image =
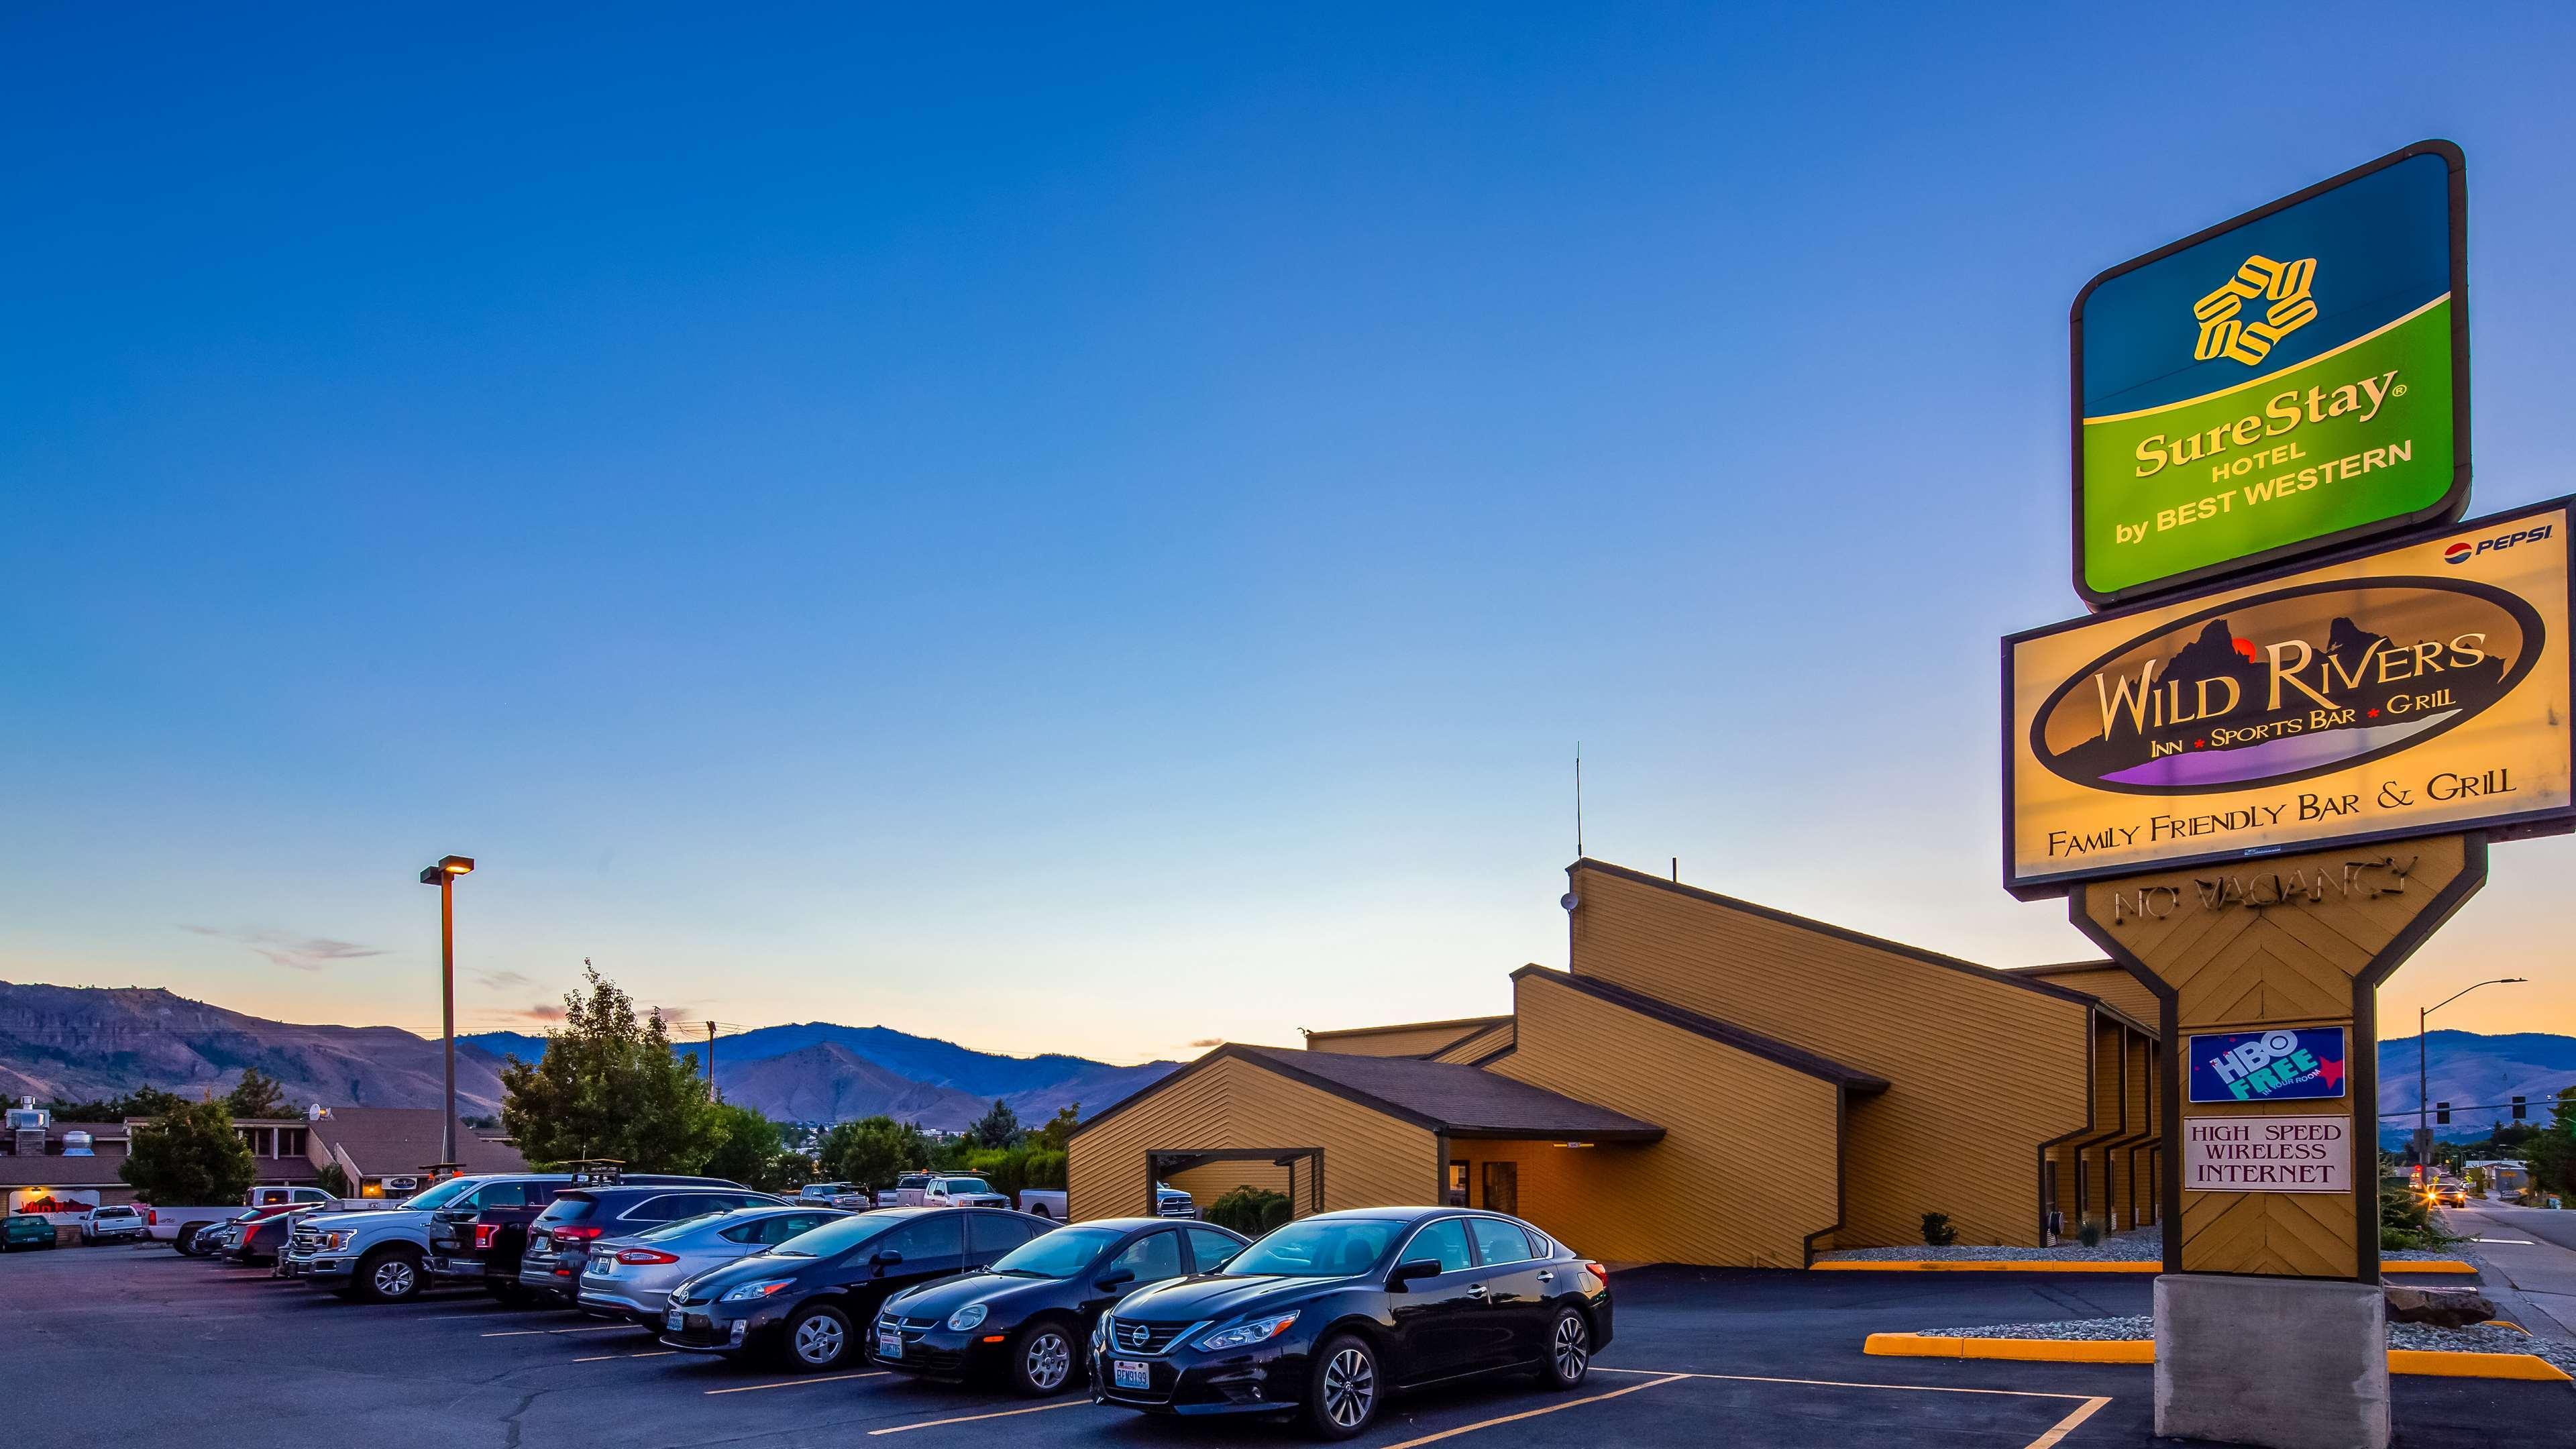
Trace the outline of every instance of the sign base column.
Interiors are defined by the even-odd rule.
[[[2377,1284],[2220,1274],[2165,1274],[2155,1280],[2154,1432],[2163,1436],[2265,1446],[2269,1449],[2385,1449],[2391,1438],[2385,1297]]]

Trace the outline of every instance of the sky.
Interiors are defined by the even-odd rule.
[[[1576,742],[1590,855],[1998,966],[2092,957],[2056,902],[2017,903],[1999,888],[1996,639],[2082,612],[2067,583],[2066,307],[2098,270],[2420,138],[2449,137],[2469,155],[2477,513],[2570,491],[2557,433],[2576,362],[2576,114],[2566,104],[2564,8],[2353,6],[2288,29],[2232,7],[986,7],[944,18],[915,7],[15,7],[0,23],[0,390],[0,980],[166,988],[262,1016],[438,1029],[436,906],[417,871],[450,851],[481,863],[457,890],[460,1029],[530,1028],[591,961],[641,999],[696,1021],[880,1023],[993,1050],[1144,1060],[1315,1029],[1508,1010],[1512,967],[1564,963]],[[2440,1027],[2576,1032],[2565,913],[2576,841],[2499,846],[2490,885],[2383,990],[2385,1023],[2486,976],[2527,975],[2444,1009]]]

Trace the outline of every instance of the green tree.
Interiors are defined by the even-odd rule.
[[[128,1118],[158,1118],[185,1103],[185,1098],[146,1085],[122,1096],[97,1101],[79,1101],[57,1098],[43,1104],[57,1122],[121,1122]]]
[[[315,1186],[335,1198],[349,1198],[355,1195],[354,1190],[341,1166],[336,1161],[325,1164],[316,1175]]]
[[[245,1068],[243,1076],[225,1099],[230,1115],[237,1119],[281,1118],[296,1115],[285,1094],[281,1083],[253,1066]]]
[[[217,1205],[241,1201],[257,1176],[257,1160],[235,1131],[225,1102],[180,1103],[157,1122],[136,1127],[118,1175],[148,1202],[165,1205]]]
[[[535,1065],[510,1056],[501,1074],[506,1093],[501,1122],[531,1164],[591,1158],[617,1160],[633,1171],[697,1173],[722,1144],[725,1129],[694,1059],[676,1056],[658,1008],[639,1017],[629,995],[585,963],[588,990],[566,994],[563,1025],[547,1031],[547,1046]]]
[[[976,1146],[991,1149],[1005,1149],[1015,1145],[1023,1132],[1015,1111],[1004,1100],[996,1099],[989,1110],[970,1128],[967,1135]]]
[[[773,1123],[757,1110],[737,1104],[716,1104],[714,1111],[723,1131],[723,1139],[701,1170],[708,1175],[725,1178],[766,1192],[791,1191],[802,1182],[786,1182],[781,1124]]]
[[[836,1124],[825,1134],[817,1157],[819,1168],[827,1179],[848,1181],[869,1189],[888,1187],[904,1172],[925,1166],[930,1156],[928,1144],[917,1126],[899,1124],[889,1117],[879,1115]]]
[[[1080,1122],[1080,1104],[1074,1101],[1059,1109],[1036,1133],[1036,1145],[1044,1149],[1060,1153],[1068,1150],[1069,1138]]]
[[[2552,1120],[2547,1128],[2534,1134],[2524,1146],[2525,1159],[2529,1166],[2532,1191],[2542,1194],[2557,1194],[2563,1198],[2576,1192],[2576,1085],[2563,1089],[2552,1103]]]

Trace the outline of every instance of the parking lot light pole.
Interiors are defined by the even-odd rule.
[[[420,882],[439,886],[441,893],[442,969],[442,1011],[444,1066],[444,1091],[441,1162],[458,1162],[456,1138],[457,1117],[453,993],[453,888],[456,878],[474,870],[474,861],[468,857],[450,854],[420,873]]]
[[[2431,1013],[2467,994],[2486,985],[2524,983],[2528,978],[2500,978],[2474,984],[2429,1007],[2419,1008],[2419,1123],[2417,1137],[2418,1166],[2430,1177],[2431,1140],[2426,1113],[2426,1102],[2428,1094],[2428,1053],[2426,1024]]]

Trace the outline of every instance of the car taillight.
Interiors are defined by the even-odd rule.
[[[147,1220],[147,1226],[157,1226],[157,1209],[153,1209],[150,1214]]]
[[[1597,1261],[1586,1260],[1583,1265],[1588,1272],[1594,1276],[1606,1281],[1608,1271],[1605,1265]]]
[[[619,1251],[616,1255],[616,1261],[622,1264],[635,1266],[672,1264],[680,1261],[676,1255],[649,1249],[631,1248]]]
[[[499,1226],[492,1224],[479,1224],[475,1224],[475,1247],[478,1252],[490,1251]]]
[[[550,1228],[551,1235],[557,1242],[586,1242],[597,1239],[603,1232],[603,1227],[584,1225],[566,1225]]]

